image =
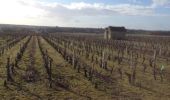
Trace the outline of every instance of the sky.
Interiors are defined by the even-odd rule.
[[[129,29],[136,29],[159,30],[170,30],[170,0],[0,0],[0,23],[3,24],[15,24],[32,25],[49,26],[53,26],[76,27],[88,27],[103,28],[109,26],[124,26]]]

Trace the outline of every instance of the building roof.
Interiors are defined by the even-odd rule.
[[[125,27],[116,27],[110,26],[107,28],[105,29],[110,29],[112,31],[125,32],[126,32],[126,31]]]

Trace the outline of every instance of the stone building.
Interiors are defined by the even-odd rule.
[[[106,28],[105,27],[104,38],[108,40],[111,39],[118,39],[116,40],[124,39],[126,34],[127,29],[126,31],[125,27],[114,27],[110,26]]]

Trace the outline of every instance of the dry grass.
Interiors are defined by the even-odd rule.
[[[116,86],[112,86],[115,90],[106,89],[106,91],[100,90],[95,88],[94,84],[84,77],[84,73],[81,72],[79,73],[69,64],[64,60],[60,54],[41,37],[39,37],[43,48],[48,51],[48,55],[53,59],[52,69],[53,77],[54,82],[60,75],[67,81],[69,85],[69,89],[65,89],[53,83],[53,88],[48,88],[48,81],[46,71],[43,65],[43,61],[41,53],[38,46],[37,37],[33,37],[36,38],[36,43],[33,44],[36,45],[35,52],[35,67],[38,72],[39,76],[36,82],[28,83],[24,81],[23,77],[25,73],[27,67],[30,63],[30,59],[29,57],[31,46],[32,38],[23,56],[21,61],[19,63],[19,69],[16,69],[17,73],[15,77],[16,83],[9,85],[10,90],[3,87],[3,83],[6,77],[6,67],[5,69],[6,62],[6,58],[10,56],[10,57],[13,62],[16,55],[19,50],[19,45],[23,43],[26,39],[23,40],[15,46],[10,49],[11,50],[6,51],[4,55],[0,57],[0,65],[1,63],[0,72],[0,98],[7,100],[34,100],[38,99],[47,100],[88,100],[92,99],[97,100],[115,100],[113,99],[123,100],[166,100],[170,99],[170,83],[168,74],[167,73],[162,83],[160,77],[156,80],[153,79],[152,68],[148,67],[145,74],[142,72],[142,68],[139,63],[137,67],[137,72],[136,83],[141,83],[142,87],[134,86],[129,84],[127,76],[123,73],[123,79],[118,78],[120,77],[116,70],[118,67],[122,66],[124,72],[129,72],[131,71],[128,66],[126,62],[125,62],[120,65],[113,61],[109,61],[109,67],[112,67],[114,69],[112,75],[97,65],[93,66],[104,75],[110,75],[113,79],[116,78]],[[166,72],[170,72],[169,64],[164,61],[158,63],[161,64],[165,64],[166,68]],[[89,64],[91,64],[90,60],[85,59],[85,57],[81,58]],[[118,96],[114,91],[115,92],[119,92]],[[116,52],[113,53],[116,55]]]

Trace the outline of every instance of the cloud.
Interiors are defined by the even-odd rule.
[[[84,16],[109,16],[117,14],[122,15],[130,15],[147,16],[151,16],[156,15],[155,10],[154,10],[157,4],[162,5],[168,2],[170,0],[153,0],[153,4],[155,5],[143,6],[144,5],[125,4],[118,4],[114,5],[101,3],[92,3],[78,2],[74,2],[67,4],[55,2],[44,2],[39,0],[13,0],[13,2],[15,1],[15,4],[10,6],[12,6],[12,8],[4,7],[5,8],[0,7],[1,8],[3,9],[8,8],[9,10],[14,8],[18,8],[16,9],[15,10],[15,14],[16,13],[25,17],[29,16],[32,17],[56,17],[62,19],[70,19],[71,17]],[[0,0],[1,4],[0,5],[4,5],[4,0]],[[132,0],[133,2],[137,2],[137,0]],[[7,1],[9,0],[5,0]],[[6,3],[5,5],[7,5]]]
[[[27,5],[25,5],[29,3],[22,4],[21,5],[20,0],[11,0],[13,1],[9,0],[0,0],[0,18],[5,19],[18,19],[30,17],[37,17],[43,15],[44,11],[43,13],[43,10],[39,9],[39,8]],[[35,0],[31,0],[31,1],[33,5],[33,1]]]
[[[140,0],[127,0],[131,3],[137,4],[141,4],[143,2]]]
[[[170,5],[170,0],[152,0],[153,3],[152,6],[159,6]]]
[[[0,1],[0,10],[1,14],[0,19],[1,17],[1,22],[4,22],[9,19],[18,21],[19,20],[26,20],[30,22],[34,22],[36,20],[41,22],[41,21],[45,20],[49,21],[46,23],[56,22],[60,24],[64,22],[64,23],[71,22],[75,22],[76,19],[81,17],[85,17],[92,18],[105,16],[106,17],[118,15],[122,15],[145,16],[150,16],[154,15],[154,10],[153,8],[149,6],[145,6],[128,4],[122,4],[112,5],[100,3],[92,3],[78,2],[74,2],[66,4],[62,3],[54,2],[53,3],[47,2],[43,2],[39,0],[17,0],[13,0],[11,6],[8,2],[11,0],[5,0],[7,1],[1,0]]]
[[[64,16],[68,15],[73,16],[95,16],[110,15],[117,14],[134,15],[145,15],[143,16],[151,15],[155,12],[154,11],[152,7],[148,6],[135,5],[127,4],[109,5],[108,5],[101,3],[96,3],[90,4],[92,3],[78,2],[68,4],[56,3],[51,3],[37,2],[31,5],[37,8],[43,9],[45,11],[49,14],[54,15]],[[27,4],[26,1],[22,1],[23,4]]]
[[[167,4],[169,0],[153,0],[153,3],[149,5],[141,5],[139,4],[141,3],[136,0],[128,0],[134,3],[120,4],[110,4],[98,3],[78,2],[65,3],[53,2],[47,2],[47,0],[41,1],[43,0],[0,0],[0,22],[3,23],[8,22],[18,24],[28,24],[50,25],[77,26],[82,25],[86,26],[91,25],[91,26],[96,25],[96,26],[103,25],[110,25],[107,23],[114,23],[114,19],[116,15],[117,16],[121,17],[124,21],[129,15],[133,20],[134,15],[135,17],[138,16],[140,21],[140,16],[150,17],[151,16],[170,16],[166,13],[160,13],[156,12],[157,7],[159,6],[167,5]],[[131,23],[131,21],[127,21],[127,23]],[[119,20],[117,23],[120,22],[120,17]],[[166,6],[167,8],[169,10],[168,6]],[[99,18],[99,20],[96,19]],[[91,22],[94,21],[93,23]]]

